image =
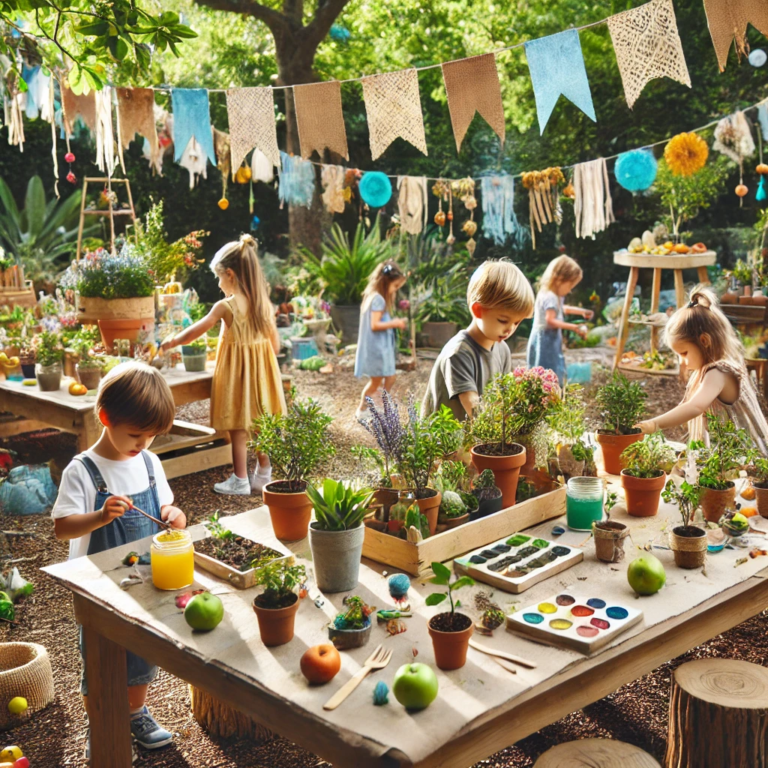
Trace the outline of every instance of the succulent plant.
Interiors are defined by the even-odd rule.
[[[491,469],[486,469],[479,475],[474,484],[473,493],[480,502],[486,501],[497,498],[502,493],[495,484],[495,477]]]
[[[505,621],[505,614],[501,609],[495,608],[487,608],[480,619],[483,626],[490,630],[494,630],[502,625]]]
[[[407,512],[410,506],[401,501],[399,501],[391,506],[389,512],[390,520],[401,521],[405,521]]]
[[[453,491],[445,491],[442,497],[440,508],[440,512],[447,517],[455,518],[465,514],[467,508],[463,501],[457,492]]]

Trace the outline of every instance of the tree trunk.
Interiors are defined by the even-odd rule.
[[[534,765],[534,768],[582,768],[659,768],[659,764],[654,758],[638,747],[620,741],[598,738],[591,738],[559,744],[541,755]]]
[[[225,738],[233,737],[246,738],[257,744],[261,744],[276,738],[274,733],[245,715],[200,689],[190,685],[190,693],[192,712],[195,719],[202,728],[210,735]]]
[[[669,717],[669,730],[665,768],[722,768],[727,765],[736,768],[763,768],[768,765],[768,669],[745,661],[724,659],[701,659],[684,664],[676,670],[672,678]]]

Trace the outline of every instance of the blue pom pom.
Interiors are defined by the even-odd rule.
[[[386,205],[392,197],[392,186],[389,177],[385,174],[379,171],[365,172],[359,184],[359,192],[364,202],[371,208],[380,208]]]
[[[767,197],[765,187],[765,180],[761,177],[756,195],[756,200],[759,202],[765,201]]]
[[[333,24],[330,30],[330,36],[333,41],[338,42],[345,43],[349,41],[351,37],[351,32],[343,26],[338,24]]]
[[[396,598],[403,597],[407,594],[411,584],[409,577],[405,574],[395,574],[389,577],[388,584],[391,596]]]
[[[381,706],[388,703],[388,696],[389,690],[387,685],[382,681],[378,681],[373,692],[373,703],[377,706]]]
[[[633,150],[620,155],[616,162],[614,171],[617,182],[628,191],[635,192],[641,192],[650,188],[656,178],[658,167],[658,162],[650,150]]]

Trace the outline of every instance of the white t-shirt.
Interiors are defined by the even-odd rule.
[[[54,519],[72,515],[89,513],[95,510],[97,490],[83,461],[73,460],[63,472],[58,495],[51,514]],[[106,459],[96,454],[91,448],[84,452],[97,466],[111,495],[131,496],[146,490],[149,485],[149,477],[143,456],[140,454],[127,460],[115,461]],[[154,472],[160,507],[172,504],[174,497],[166,478],[159,457],[153,453],[148,452],[154,467]],[[90,538],[90,534],[69,541],[69,560],[87,555]]]

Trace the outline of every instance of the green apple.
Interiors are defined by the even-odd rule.
[[[395,675],[392,687],[393,694],[400,703],[408,709],[417,710],[424,709],[434,701],[438,693],[438,681],[434,670],[428,665],[421,663],[412,663],[401,666]]]
[[[651,595],[656,593],[666,584],[666,574],[662,563],[654,556],[650,554],[646,554],[633,560],[628,566],[627,577],[630,585],[639,595]]]
[[[208,592],[204,592],[196,595],[188,602],[184,612],[184,617],[189,626],[198,630],[214,630],[222,620],[224,615],[224,609],[223,604],[220,598]]]

